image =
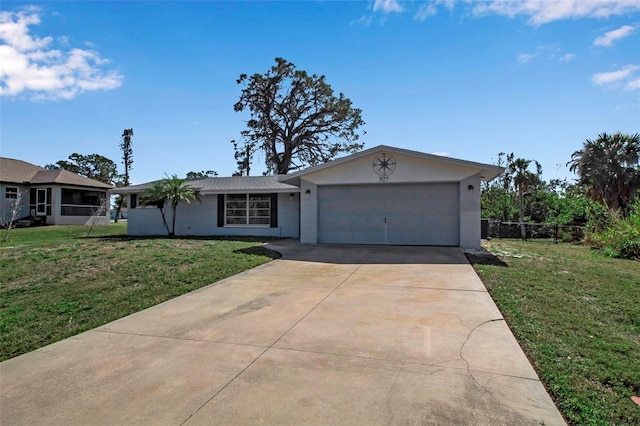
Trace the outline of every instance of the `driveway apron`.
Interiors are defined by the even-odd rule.
[[[486,290],[460,249],[439,247],[311,246],[284,239],[268,245],[284,257],[156,306],[0,364],[0,424],[5,425],[147,424],[170,425],[252,424],[303,425],[437,424],[494,425],[535,424],[560,425],[565,423]]]

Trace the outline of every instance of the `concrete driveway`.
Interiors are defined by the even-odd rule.
[[[170,425],[248,424],[447,424],[484,425],[565,424],[476,274],[459,248],[421,247],[304,246],[287,240],[270,245],[284,257],[133,315],[0,364],[0,424],[7,425],[165,424]]]

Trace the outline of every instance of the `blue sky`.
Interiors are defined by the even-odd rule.
[[[348,2],[344,1],[246,2],[201,1],[15,2],[3,0],[0,4],[0,155],[43,165],[67,158],[71,153],[100,154],[121,163],[120,136],[124,128],[134,128],[132,182],[139,183],[161,178],[165,173],[183,176],[189,171],[214,170],[228,177],[236,168],[231,141],[238,138],[248,115],[232,111],[242,88],[235,82],[240,74],[265,73],[279,56],[310,73],[323,74],[336,92],[342,92],[363,112],[366,148],[383,144],[492,164],[501,150],[541,162],[545,179],[572,177],[565,165],[573,152],[602,132],[640,133],[640,0],[452,0],[409,2],[390,0]],[[263,163],[258,158],[251,171],[259,174]]]

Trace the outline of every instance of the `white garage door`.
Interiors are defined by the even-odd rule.
[[[325,186],[318,187],[319,225],[319,243],[351,244],[441,245],[450,246],[459,246],[459,187],[457,183],[439,183],[437,184],[396,184]]]

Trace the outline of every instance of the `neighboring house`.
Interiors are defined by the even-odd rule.
[[[218,177],[189,181],[198,196],[196,201],[178,204],[175,235],[224,236],[263,236],[300,238],[301,243],[425,245],[457,246],[475,249],[480,248],[480,182],[492,180],[504,171],[501,167],[384,146],[379,146],[289,175],[245,177]],[[142,206],[139,199],[149,184],[113,189],[112,193],[128,194],[128,235],[162,235],[166,232],[157,206]],[[167,209],[167,221],[171,221],[171,209]]]
[[[7,218],[18,196],[22,194],[18,219],[29,217],[40,219],[46,224],[69,225],[86,224],[107,197],[107,192],[113,186],[61,169],[50,170],[19,160],[0,157],[0,217]],[[102,224],[109,224],[107,207],[97,223]]]
[[[120,214],[118,218],[119,220],[122,219],[127,219],[127,209],[126,207],[122,207],[120,211]],[[116,219],[117,209],[115,208],[113,208],[110,213],[110,218],[111,220],[115,220]]]

